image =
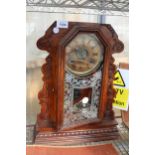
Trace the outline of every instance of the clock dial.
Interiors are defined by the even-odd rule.
[[[66,50],[66,70],[78,76],[85,76],[90,74],[96,70],[100,65],[103,59],[103,47],[99,40],[98,39],[95,34],[91,33],[80,33],[68,44],[65,50]]]

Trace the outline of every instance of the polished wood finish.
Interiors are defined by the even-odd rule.
[[[66,131],[66,136],[64,133],[63,137],[66,137],[70,140],[76,142],[72,136],[73,133],[77,131],[82,131],[84,136],[81,136],[80,142],[85,142],[85,135],[90,135],[89,142],[93,141],[106,140],[105,135],[110,137],[107,139],[113,139],[118,137],[118,133],[117,133],[115,128],[117,123],[114,120],[114,116],[112,106],[113,99],[116,93],[113,87],[113,80],[116,67],[114,64],[114,59],[112,56],[113,53],[117,53],[121,52],[124,48],[123,44],[118,38],[116,33],[110,25],[106,24],[87,23],[73,22],[69,22],[69,28],[65,29],[60,29],[60,33],[54,34],[52,30],[56,25],[55,21],[48,29],[43,37],[40,38],[37,43],[38,48],[42,50],[46,50],[49,54],[46,60],[46,64],[42,65],[43,79],[44,83],[41,91],[39,92],[38,97],[40,101],[41,111],[37,118],[36,131],[36,144],[40,138],[43,143],[52,143],[52,136],[50,136],[46,142],[46,136],[45,132],[49,131],[51,135],[60,133]],[[85,124],[80,124],[80,122],[74,126],[68,128],[63,126],[63,115],[64,99],[64,95],[65,61],[65,47],[79,32],[94,33],[99,39],[105,47],[104,61],[103,65],[102,78],[101,91],[99,109],[98,114],[98,118],[91,121],[89,121]],[[102,130],[104,135],[101,139],[98,135],[96,139],[92,133],[86,132],[91,129],[96,130]],[[43,136],[38,136],[41,134]]]
[[[121,62],[120,64],[119,62],[119,68],[124,69],[128,69],[129,71],[129,65],[130,64]]]
[[[54,146],[27,146],[26,149],[26,154],[29,155],[119,155],[119,153],[112,144],[101,144],[103,145],[87,146],[75,146],[77,147],[70,146],[66,147],[68,146],[63,147],[57,146],[58,147]]]

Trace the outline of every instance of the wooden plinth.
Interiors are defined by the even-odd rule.
[[[84,143],[89,142],[96,142],[100,141],[109,140],[117,139],[119,136],[118,131],[116,127],[112,127],[114,128],[99,129],[85,130],[69,131],[51,132],[40,132],[36,135],[35,144],[50,145],[71,145]]]
[[[26,151],[26,155],[119,155],[118,151],[114,148],[112,144],[106,144],[104,145],[88,146],[82,146],[74,147],[76,146],[72,147],[68,146],[69,147],[57,147],[41,146],[27,146]]]

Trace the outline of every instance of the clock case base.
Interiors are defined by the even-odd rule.
[[[66,145],[78,145],[84,143],[98,142],[103,141],[110,140],[114,140],[119,138],[119,135],[117,127],[116,128],[117,123],[115,120],[111,121],[107,120],[109,121],[104,121],[103,124],[98,125],[97,124],[95,129],[95,127],[91,129],[86,126],[84,130],[83,127],[76,129],[76,128],[68,130],[67,128],[65,131],[65,129],[58,131],[52,131],[51,132],[52,128],[47,129],[46,127],[45,130],[46,131],[39,131],[39,128],[36,129],[40,132],[37,132],[36,135],[35,144],[40,145],[52,145],[54,146],[59,145],[57,146]]]

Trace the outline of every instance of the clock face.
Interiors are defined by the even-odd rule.
[[[103,47],[99,40],[98,39],[95,34],[91,33],[80,33],[68,44],[65,50],[66,52],[66,70],[78,76],[84,76],[89,75],[99,68],[99,66],[103,59]]]

